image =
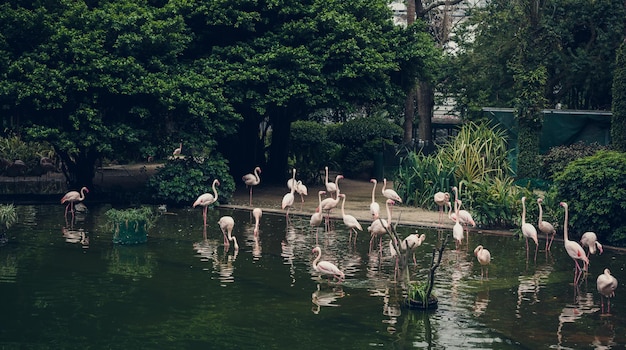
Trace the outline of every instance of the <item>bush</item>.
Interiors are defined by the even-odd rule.
[[[455,165],[436,156],[426,156],[420,153],[410,152],[400,160],[400,165],[396,179],[398,193],[405,201],[406,205],[413,205],[432,210],[438,210],[438,206],[434,202],[433,197],[436,192],[449,192],[455,181],[454,177]]]
[[[297,177],[306,183],[319,184],[323,182],[322,174],[320,170],[327,166],[333,151],[340,146],[328,140],[326,128],[322,124],[311,121],[296,121],[291,124],[290,145],[290,159],[294,163],[290,164],[290,168],[297,168]]]
[[[601,150],[606,150],[607,146],[602,146],[596,143],[587,144],[580,140],[579,142],[566,146],[560,146],[552,147],[543,157],[543,170],[545,179],[552,179],[566,168],[569,163],[580,158],[590,156]]]
[[[334,142],[342,146],[337,157],[337,163],[341,164],[341,171],[345,177],[370,177],[373,165],[373,160],[376,153],[383,152],[386,147],[393,147],[400,142],[403,132],[402,128],[385,118],[373,116],[375,117],[359,118],[352,119],[334,128],[329,129],[329,139]]]
[[[594,155],[576,160],[570,163],[563,172],[557,175],[554,180],[554,196],[569,204],[570,212],[570,232],[573,240],[586,231],[592,231],[597,234],[599,240],[618,246],[626,246],[626,224],[620,214],[626,212],[626,203],[624,199],[626,195],[626,153],[605,150],[598,152]]]
[[[527,209],[526,218],[526,222],[535,223],[538,215],[532,215],[536,212],[531,210],[534,197],[529,189],[515,185],[512,177],[507,177],[503,179],[495,178],[490,178],[481,182],[469,184],[467,188],[467,196],[471,198],[472,205],[472,212],[475,221],[480,223],[481,227],[492,228],[501,228],[506,229],[520,226],[522,209],[521,198],[525,196],[527,197],[526,205]]]
[[[214,154],[209,158],[185,157],[175,158],[170,160],[162,167],[158,169],[157,173],[150,178],[146,185],[152,196],[157,202],[176,205],[191,205],[199,195],[207,192],[213,193],[211,186],[214,179],[220,180],[220,185],[217,189],[219,194],[218,202],[223,203],[227,203],[232,197],[235,187],[235,183],[232,177],[229,173],[227,162],[221,155]]]

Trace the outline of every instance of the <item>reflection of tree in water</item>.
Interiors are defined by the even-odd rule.
[[[7,255],[5,259],[1,259],[4,260],[0,264],[0,283],[15,283],[18,271],[18,267],[17,258],[12,255]]]
[[[334,307],[341,306],[338,304],[333,304],[340,298],[342,298],[346,295],[341,286],[327,286],[324,290],[318,282],[316,291],[313,292],[311,298],[314,305],[312,308],[312,312],[318,315],[322,307]]]

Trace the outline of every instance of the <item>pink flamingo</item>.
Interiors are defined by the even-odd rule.
[[[67,203],[65,211],[66,216],[69,209],[74,216],[74,207],[76,203],[81,202],[85,199],[85,193],[89,193],[88,187],[83,187],[80,189],[80,193],[77,191],[69,191],[63,196],[61,200],[61,204]]]
[[[255,225],[253,231],[255,237],[258,236],[259,232],[259,229],[260,219],[262,215],[262,211],[261,208],[254,208],[252,212],[253,216],[255,219]]]
[[[230,216],[222,216],[218,222],[218,224],[224,236],[224,245],[227,246],[230,244],[229,241],[234,241],[234,246],[236,252],[239,249],[236,238],[232,236],[232,232],[234,227],[234,219]]]
[[[216,189],[216,185],[220,185],[219,179],[214,179],[212,184],[213,194],[209,193],[205,193],[199,196],[193,204],[193,208],[200,206],[204,207],[203,212],[204,225],[206,228],[207,222],[207,216],[208,206],[216,202],[218,198],[218,193]]]
[[[465,227],[466,235],[467,233],[466,240],[469,245],[469,224],[473,227],[477,226],[471,214],[466,210],[461,209],[462,201],[458,197],[458,189],[455,185],[452,189],[455,194],[455,201],[459,200],[458,201],[458,214],[457,213],[451,215],[458,215],[461,224]]]
[[[398,202],[402,203],[402,199],[401,198],[397,193],[396,191],[390,188],[386,188],[387,184],[387,180],[384,177],[383,182],[382,193],[386,198],[394,200],[394,202]]]
[[[490,252],[481,245],[480,245],[475,248],[474,253],[474,254],[477,258],[477,259],[481,266],[481,278],[483,278],[484,274],[488,279],[488,264],[489,266],[491,260],[491,256]],[[486,273],[485,273],[485,269],[486,269]]]
[[[372,194],[372,201],[370,204],[370,212],[372,216],[372,220],[378,218],[380,211],[380,206],[375,200],[375,192],[377,184],[377,180],[375,179],[371,179],[370,182],[373,183]]]
[[[564,226],[564,243],[566,250],[568,254],[575,262],[575,266],[574,285],[577,285],[580,277],[582,275],[583,271],[578,262],[578,260],[583,261],[585,270],[589,262],[584,250],[578,243],[574,241],[570,241],[568,237],[568,204],[565,202],[561,202],[560,205],[565,209]]]
[[[322,222],[323,221],[322,206],[322,202],[321,195],[327,193],[324,191],[319,191],[318,194],[319,204],[314,214],[312,214],[310,220],[310,224],[311,228],[319,226]],[[316,245],[318,241],[318,235],[316,229]]]
[[[253,187],[258,185],[260,182],[260,178],[259,174],[261,173],[261,168],[257,166],[254,170],[253,173],[245,174],[247,175],[242,176],[242,181],[243,180],[247,187],[249,187],[249,205],[252,205],[252,195]]]
[[[339,198],[340,191],[338,183],[339,180],[345,178],[341,175],[337,175],[335,181],[335,183],[333,183],[335,190],[336,194],[336,198],[333,198],[331,193],[331,197],[325,199],[321,202],[321,206],[322,210],[327,212],[327,223],[330,218],[330,216],[332,209],[336,208],[339,203],[340,199]]]
[[[339,281],[345,280],[345,274],[334,264],[328,261],[320,261],[321,257],[321,249],[318,245],[312,249],[312,253],[317,255],[313,262],[313,266],[314,270],[325,275],[329,275],[332,276]]]
[[[586,246],[588,249],[587,256],[588,258],[590,254],[595,254],[597,250],[602,254],[603,252],[603,248],[601,244],[597,241],[597,235],[593,232],[590,231],[586,232],[582,235],[580,243],[583,248]]]
[[[328,166],[325,166],[325,182],[326,192],[330,194],[331,197],[333,197],[333,194],[337,192],[337,187],[336,183],[330,182],[329,181],[329,171]]]
[[[176,156],[176,155],[180,155],[182,151],[182,142],[181,142],[178,148],[177,148],[173,151],[173,155]]]
[[[538,197],[537,202],[539,210],[538,227],[541,232],[546,234],[546,251],[550,250],[556,231],[554,227],[551,223],[542,220],[542,216],[543,212],[541,203],[542,205],[543,199]],[[550,239],[550,235],[552,236]]]
[[[434,197],[434,202],[438,205],[439,209],[439,224],[440,226],[443,222],[444,210],[444,206],[449,202],[450,198],[450,194],[447,192],[438,192],[434,194],[433,199]]]
[[[538,246],[537,229],[531,224],[525,222],[526,210],[525,203],[526,197],[522,197],[521,201],[523,208],[521,220],[521,228],[523,235],[526,239],[526,243],[527,259],[529,254],[529,248],[528,239],[531,238],[535,242],[536,246],[535,256],[534,260],[536,261]]]
[[[345,214],[345,207],[346,195],[344,194],[339,194],[339,196],[343,198],[341,209],[342,217],[344,223],[349,229],[350,234],[349,239],[349,243],[351,240],[352,234],[354,231],[355,237],[355,243],[356,241],[356,237],[358,233],[358,231],[362,231],[363,229],[361,225],[355,217],[349,214]]]
[[[608,268],[605,268],[603,274],[600,274],[597,278],[597,290],[601,295],[601,311],[604,315],[604,298],[608,299],[607,300],[607,313],[610,313],[610,298],[614,297],[615,293],[618,283],[617,279],[613,276]]]
[[[294,194],[295,188],[293,185],[290,191],[290,192],[284,195],[282,201],[281,208],[284,210],[286,207],[286,219],[288,223],[289,219],[288,214],[291,207],[293,206],[295,197]],[[293,174],[291,179],[295,179],[296,171],[295,167],[292,172]]]
[[[462,244],[462,242],[464,234],[464,230],[461,224],[460,225],[459,206],[459,200],[455,200],[455,214],[456,214],[453,219],[455,221],[455,225],[453,227],[453,238],[455,239],[456,245],[456,249],[457,251]]]
[[[387,199],[385,203],[387,213],[388,221],[382,218],[378,218],[374,219],[370,226],[368,226],[367,231],[371,234],[370,247],[370,253],[373,247],[373,242],[377,235],[380,238],[379,243],[379,251],[382,251],[382,238],[386,233],[391,224],[392,218],[390,206],[395,204],[393,200]]]
[[[400,249],[408,252],[412,252],[413,256],[414,264],[417,265],[416,261],[415,250],[422,244],[426,237],[425,234],[417,235],[419,234],[415,233],[409,235],[403,239],[400,245]]]

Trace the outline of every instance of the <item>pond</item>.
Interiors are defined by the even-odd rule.
[[[434,292],[440,300],[437,311],[410,310],[401,306],[405,292],[394,276],[395,262],[388,256],[387,237],[383,256],[369,252],[369,234],[361,233],[353,244],[342,222],[338,220],[330,232],[319,231],[318,240],[324,259],[334,262],[345,272],[346,280],[340,283],[320,278],[311,266],[316,238],[309,228],[309,218],[294,216],[287,227],[284,214],[263,213],[258,240],[254,238],[251,212],[224,208],[209,210],[205,241],[201,209],[172,209],[158,218],[145,245],[113,245],[112,234],[105,226],[105,205],[93,208],[69,225],[64,218],[64,207],[51,205],[31,206],[19,205],[20,222],[9,231],[9,242],[0,248],[0,348],[104,348],[123,349],[140,348],[293,349],[421,348],[440,349],[471,348],[491,349],[588,348],[623,348],[626,344],[626,309],[623,303],[626,255],[606,249],[602,255],[592,256],[588,275],[578,287],[573,286],[573,264],[560,241],[553,244],[552,252],[546,255],[541,246],[536,262],[526,260],[525,242],[517,237],[471,233],[468,246],[455,250],[451,240],[438,270]],[[416,253],[417,266],[410,264],[411,279],[425,279],[438,235],[449,233],[418,229],[428,237]],[[601,311],[595,279],[607,267],[621,281],[609,313]],[[240,248],[236,252],[232,244],[226,249],[217,221],[223,214],[235,217],[234,233]],[[486,278],[481,278],[481,268],[473,254],[473,248],[480,243],[490,250],[493,258]],[[398,226],[401,238],[415,231],[416,227]]]

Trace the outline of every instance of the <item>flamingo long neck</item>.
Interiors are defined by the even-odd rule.
[[[526,213],[525,200],[522,200],[523,211],[522,212],[522,225],[526,224],[525,223],[525,217]]]
[[[539,214],[538,220],[539,224],[540,224],[542,220],[542,206],[540,201],[538,202]]]
[[[388,220],[388,224],[391,225],[392,218],[391,211],[389,205],[388,201],[387,203],[386,201],[386,208]]]
[[[372,181],[374,185],[372,191],[372,203],[375,202],[375,190],[377,185],[377,181],[375,180]]]
[[[345,215],[345,211],[344,209],[345,205],[346,197],[344,194],[341,208],[342,214],[344,217]]]
[[[329,174],[328,167],[325,167],[325,183],[329,183]]]
[[[218,193],[216,187],[217,181],[214,180],[213,185],[212,183],[212,187],[214,194],[214,200],[217,201],[218,195]]]
[[[259,173],[260,168],[256,167],[254,170],[254,174],[257,182],[261,181],[260,180]]]
[[[318,249],[315,250],[315,251],[317,255],[313,262],[313,266],[316,271],[318,268],[318,263],[321,258],[321,251]]]
[[[341,175],[337,175],[335,180],[336,190],[336,194],[338,199],[340,192],[340,191],[338,183],[339,179],[343,178],[342,177]]]
[[[85,195],[84,192],[86,189],[86,187],[82,187],[80,191],[80,195],[79,200],[82,201],[85,199]]]
[[[381,190],[381,193],[383,193],[383,195],[386,188],[387,181],[385,177],[383,181],[383,186]]]
[[[323,192],[324,191],[320,191],[319,190],[318,195],[319,204],[318,205],[320,213],[322,209],[322,201],[321,196]]]
[[[569,241],[568,234],[568,208],[569,207],[565,206],[564,226],[564,241],[567,242]]]
[[[455,199],[455,222],[458,223],[460,222],[459,212],[458,201],[459,200]],[[456,199],[456,196],[455,197]]]

